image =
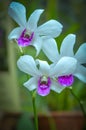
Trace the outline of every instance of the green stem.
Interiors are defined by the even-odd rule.
[[[75,94],[75,92],[74,94],[71,88],[70,91],[72,95],[73,95],[78,102],[82,111],[85,118],[86,118],[86,113],[83,106],[83,101],[78,98]]]
[[[38,120],[36,108],[36,102],[35,104],[36,98],[36,92],[37,91],[33,92],[32,97],[33,108],[34,114],[35,126],[35,130],[38,130]]]
[[[22,57],[24,54],[23,48],[19,46],[19,50],[20,50]]]
[[[83,106],[83,101],[80,100],[75,94],[76,93],[73,93],[72,89],[70,89],[71,93],[75,98],[78,102],[83,113],[84,119],[84,123],[83,130],[86,130],[86,114],[85,110]]]

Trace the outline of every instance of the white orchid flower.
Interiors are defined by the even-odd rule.
[[[58,83],[63,86],[71,86],[73,84],[74,80],[74,76],[75,76],[82,81],[86,83],[86,67],[82,64],[85,64],[86,62],[86,43],[82,44],[76,53],[74,54],[73,48],[75,43],[76,37],[74,34],[70,34],[66,36],[62,43],[60,50],[60,55],[59,53],[56,42],[52,40],[53,41],[49,40],[45,41],[48,43],[46,45],[44,42],[43,50],[47,57],[54,63],[53,65],[53,67],[55,63],[56,64],[59,60],[60,59],[63,57],[70,57],[74,58],[77,62],[77,65],[75,71],[72,72],[68,75],[64,75],[64,74],[60,76],[58,76]],[[70,64],[68,60],[67,62]],[[64,65],[63,63],[63,67],[64,69]]]
[[[60,34],[62,30],[62,26],[58,21],[51,19],[53,20],[50,20],[42,25],[38,26],[37,26],[40,16],[43,12],[45,10],[41,9],[38,9],[33,12],[28,19],[27,21],[26,18],[26,8],[21,4],[17,2],[12,2],[9,7],[8,12],[8,13],[19,25],[19,27],[17,27],[14,29],[12,31],[9,35],[9,37],[8,35],[9,40],[14,39],[17,41],[18,45],[23,47],[31,45],[35,47],[37,51],[37,55],[38,55],[42,47],[42,37],[45,36],[48,38],[54,38],[60,35]]]
[[[37,93],[42,96],[45,96],[49,94],[50,92],[50,90],[52,90],[59,93],[65,88],[63,87],[57,83],[56,79],[53,78],[55,74],[56,76],[57,72],[59,76],[63,74],[67,75],[73,73],[71,72],[75,71],[76,66],[77,62],[74,58],[64,57],[60,60],[58,62],[54,68],[49,65],[46,61],[38,60],[34,60],[32,56],[26,55],[22,56],[21,56],[17,62],[17,65],[20,70],[25,73],[32,76],[31,77],[28,81],[27,80],[24,84],[25,87],[31,91],[35,89],[36,89]],[[69,59],[69,63],[67,62]],[[63,66],[64,63],[64,68]]]

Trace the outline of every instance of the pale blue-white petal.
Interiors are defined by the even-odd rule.
[[[27,89],[31,91],[37,88],[37,78],[35,77],[33,77],[31,78],[23,84]]]
[[[77,60],[75,58],[69,57],[62,57],[53,68],[51,65],[51,69],[50,74],[52,76],[56,76],[54,75],[58,76],[56,77],[61,76],[73,74],[77,66]]]
[[[21,56],[18,60],[17,63],[18,68],[22,71],[26,73],[31,75],[32,76],[40,75],[39,74],[39,72],[36,66],[36,64],[32,56],[27,55],[23,55],[25,56]]]
[[[62,27],[63,27],[58,21],[54,20],[49,20],[49,21],[45,23],[38,27],[37,32],[38,32],[40,36],[47,36],[54,37],[54,38],[58,36],[59,36],[62,31]]]
[[[73,50],[73,49],[75,42],[76,36],[74,34],[70,34],[66,36],[61,45],[61,47],[60,52],[61,56],[73,56],[74,55]]]
[[[21,34],[22,33],[24,28],[20,27],[16,27],[18,28],[13,29],[9,35],[8,38],[9,40],[14,39],[18,39]]]
[[[34,36],[36,37],[34,38],[32,44],[31,45],[35,47],[36,51],[36,55],[37,57],[42,47],[42,43],[43,43],[42,39],[38,36]]]
[[[43,41],[43,45],[42,49],[45,54],[49,59],[50,60],[53,62],[55,62],[59,59],[59,55],[56,41],[52,38],[48,38],[50,39],[44,39]]]
[[[41,14],[42,14],[44,10],[42,9],[38,9],[36,10],[32,13],[28,19],[27,26],[27,28],[31,29],[31,31],[35,31],[33,30],[37,28],[37,24]]]
[[[44,61],[37,59],[36,62],[39,67],[39,70],[42,75],[48,76],[49,74],[50,68],[49,64],[45,61]]]
[[[75,57],[78,61],[80,64],[86,63],[86,43],[85,43],[83,44],[82,44],[78,50],[75,55]]]
[[[52,80],[51,89],[52,90],[58,93],[60,93],[65,87],[64,86],[60,86],[56,81]]]
[[[77,78],[81,80],[81,81],[86,83],[86,67],[83,66],[78,64],[77,68],[74,74]]]
[[[11,2],[10,7],[9,5],[8,13],[20,26],[24,26],[25,28],[26,20],[26,11],[25,7],[21,4],[17,2]]]

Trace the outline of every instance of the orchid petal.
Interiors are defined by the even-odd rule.
[[[45,61],[40,60],[36,60],[37,65],[39,65],[39,70],[42,74],[43,75],[48,75],[49,73],[50,68],[49,64]]]
[[[47,39],[43,40],[43,45],[42,49],[45,54],[49,59],[50,60],[53,62],[56,62],[58,60],[59,56],[57,45],[55,40],[51,38],[49,39]]]
[[[62,31],[62,27],[63,27],[58,21],[54,20],[49,20],[49,21],[45,23],[40,26],[39,26],[37,30],[40,36],[46,36],[46,35],[51,37],[55,37],[59,36]]]
[[[41,14],[42,14],[44,10],[42,9],[38,9],[34,11],[29,18],[27,24],[27,28],[31,29],[32,31],[37,28],[37,24]]]
[[[23,30],[24,29],[20,27],[16,27],[18,28],[13,29],[9,35],[8,38],[9,40],[14,39],[18,39]]]
[[[18,68],[22,71],[26,73],[31,75],[32,76],[39,75],[38,68],[37,70],[36,64],[32,56],[26,55],[22,56],[21,56],[17,62]]]
[[[74,74],[77,78],[86,83],[86,67],[82,66],[83,65],[78,65],[75,73]]]
[[[33,43],[30,45],[34,46],[37,52],[36,51],[36,55],[37,57],[42,47],[42,39],[39,37],[35,37]]]
[[[35,77],[33,77],[31,78],[23,84],[25,87],[31,91],[37,88],[37,78]]]
[[[8,12],[8,13],[20,26],[24,26],[25,28],[26,20],[26,11],[25,7],[21,4],[17,2],[12,2],[9,7]]]
[[[50,74],[52,76],[56,75],[57,77],[60,76],[68,75],[73,74],[77,66],[77,60],[75,58],[69,57],[62,57],[53,68],[52,65],[50,71],[51,69]]]
[[[66,36],[62,43],[60,51],[62,57],[63,56],[73,56],[74,55],[73,51],[74,43],[75,45],[75,40],[76,38],[74,34],[70,34]]]
[[[38,95],[43,96],[47,96],[50,92],[50,88],[43,89],[42,90],[39,86],[37,90]]]
[[[62,86],[68,87],[72,85],[74,82],[74,77],[71,73],[71,75],[67,75],[61,76],[58,77],[58,83]]]
[[[78,60],[80,64],[86,63],[86,43],[85,43],[83,44],[82,44],[78,50],[75,55],[76,59]]]
[[[65,87],[59,85],[56,81],[52,80],[51,89],[52,90],[58,93],[60,93]]]

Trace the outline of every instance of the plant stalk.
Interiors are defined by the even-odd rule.
[[[72,89],[70,89],[71,93],[75,98],[78,102],[83,113],[84,119],[84,125],[83,130],[86,130],[86,113],[83,105],[83,101],[78,98],[73,92]]]
[[[70,89],[71,93],[75,98],[78,102],[83,113],[84,117],[86,117],[86,113],[83,106],[83,101],[82,101],[73,93],[72,89]]]
[[[38,130],[38,120],[36,107],[36,92],[37,91],[33,92],[32,97],[33,108],[34,114],[35,127],[35,130]]]

